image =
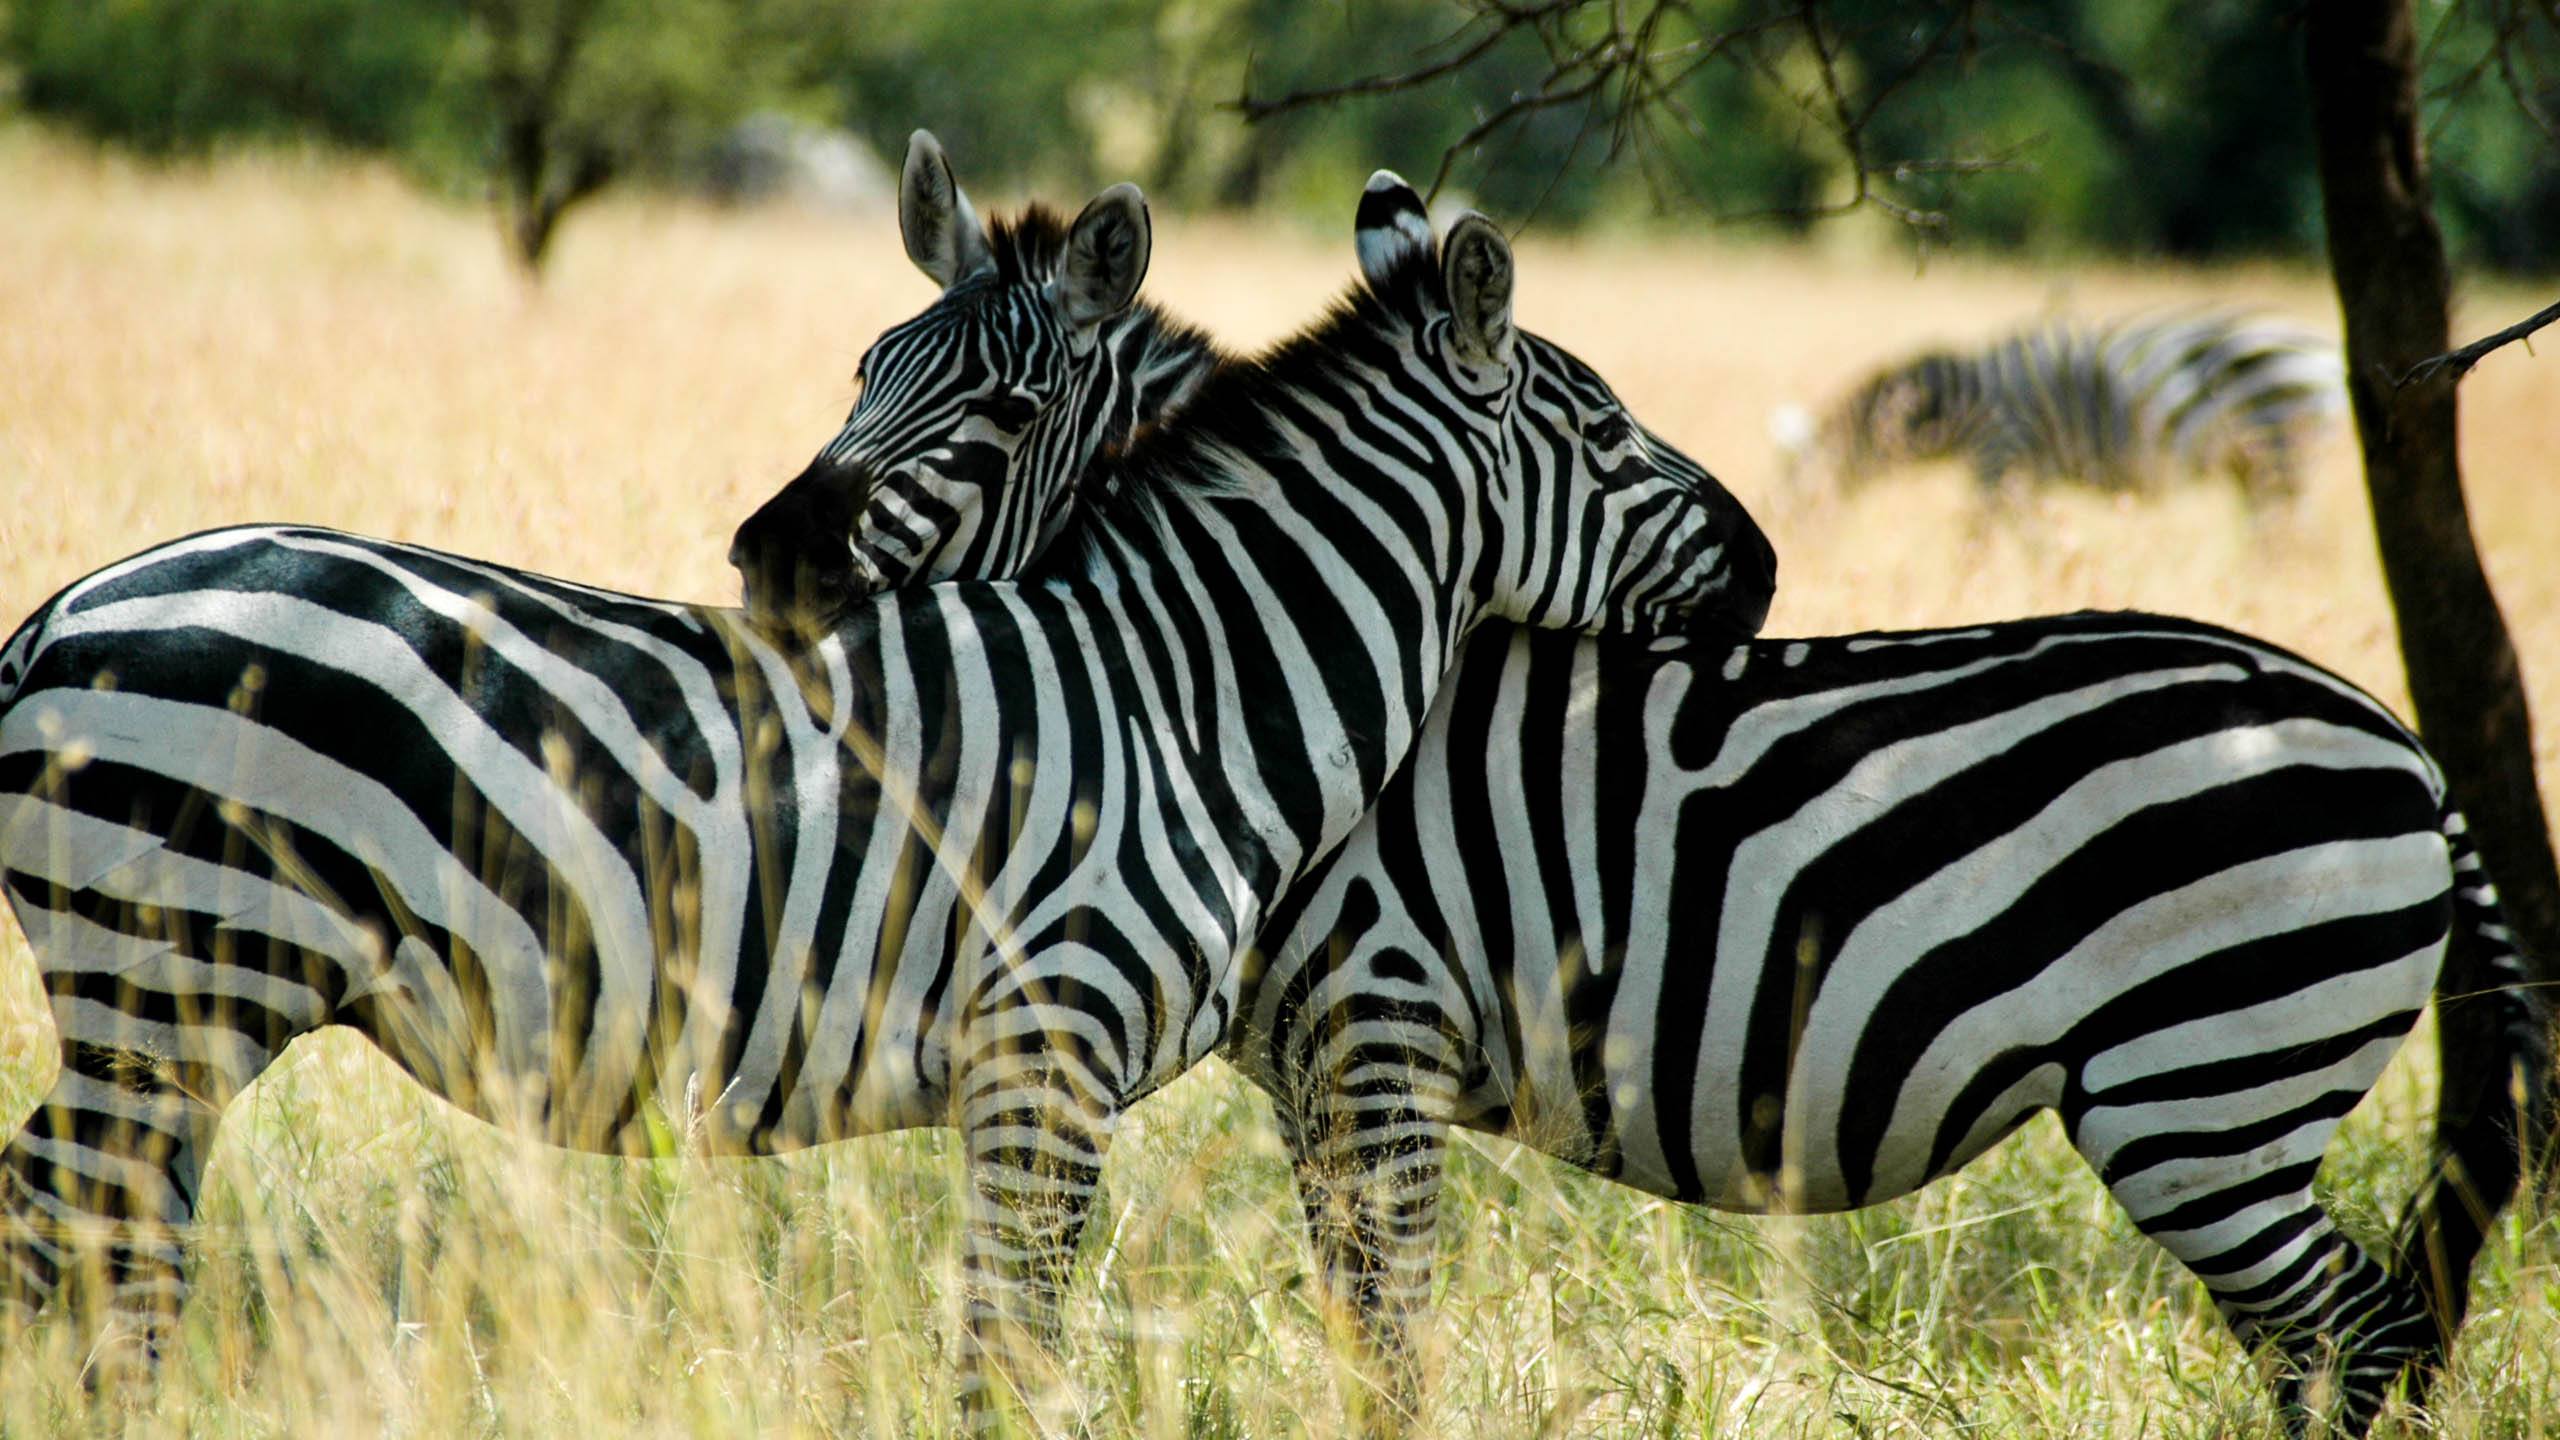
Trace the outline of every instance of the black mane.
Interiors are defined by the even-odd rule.
[[[1209,461],[1214,450],[1260,452],[1274,441],[1273,413],[1291,391],[1307,389],[1350,362],[1368,370],[1393,370],[1395,354],[1427,316],[1447,307],[1435,256],[1417,250],[1399,262],[1380,286],[1357,280],[1312,322],[1254,355],[1224,355],[1183,405],[1178,423],[1142,426],[1125,447],[1099,457],[1079,482],[1077,503],[1065,528],[1034,569],[1045,572],[1055,563],[1077,571],[1090,559],[1095,525],[1152,527],[1166,501],[1181,495],[1217,494],[1221,486]],[[1147,305],[1159,322],[1190,330]]]
[[[997,281],[1002,285],[1043,283],[1055,277],[1063,259],[1070,232],[1070,220],[1048,205],[1033,201],[1016,214],[997,217],[989,226],[990,245],[996,264]]]

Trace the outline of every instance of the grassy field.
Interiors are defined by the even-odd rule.
[[[729,214],[638,197],[580,212],[538,293],[509,274],[487,217],[422,201],[385,173],[282,157],[157,174],[0,129],[0,618],[12,624],[64,582],[145,544],[216,523],[292,518],[387,534],[633,591],[729,601],[728,531],[835,431],[861,346],[933,295],[898,252],[893,221]],[[772,1164],[602,1162],[516,1144],[427,1100],[358,1041],[307,1039],[234,1110],[215,1161],[185,1345],[143,1404],[91,1410],[53,1329],[18,1337],[0,1356],[0,1432],[234,1436],[933,1435],[946,1430],[959,1164],[947,1134],[883,1137]],[[1452,1180],[1431,1431],[1468,1436],[2251,1435],[2272,1423],[2250,1369],[2189,1280],[2126,1223],[2043,1122],[1958,1178],[1906,1203],[1829,1221],[1740,1221],[1680,1209],[1491,1145],[1463,1147]],[[1930,339],[1975,336],[2060,306],[2091,314],[2219,299],[2335,325],[2320,275],[2304,269],[2036,269],[1729,247],[1713,238],[1567,244],[1531,236],[1522,247],[1521,317],[1590,360],[1656,428],[1712,467],[1764,518],[1784,560],[1773,634],[1943,623],[2087,606],[2156,608],[2227,622],[2287,643],[2400,701],[2396,655],[2349,443],[2324,449],[2298,512],[2259,526],[2216,484],[2131,503],[2060,495],[1987,529],[1951,472],[1839,497],[1793,489],[1766,434],[1773,406],[1824,401],[1866,366]],[[1326,1436],[1340,1420],[1286,1173],[1263,1100],[1214,1064],[1138,1110],[1114,1150],[1073,1308],[1073,1360],[1096,1435]],[[2560,774],[2560,364],[2511,349],[2465,383],[2465,457],[2477,529],[2536,690],[2546,775]],[[2539,1211],[2494,1235],[2442,1414],[2452,1434],[2539,1434],[2560,1412],[2560,1250]],[[1284,334],[1346,282],[1355,176],[1345,175],[1343,235],[1160,215],[1151,295],[1240,345]],[[2433,1086],[2420,1044],[2351,1122],[2326,1179],[2350,1223],[2376,1234],[2415,1185]],[[53,1072],[51,1032],[15,925],[0,925],[0,1115],[22,1116]],[[2462,297],[2463,336],[2505,324],[2547,297],[2482,287]]]

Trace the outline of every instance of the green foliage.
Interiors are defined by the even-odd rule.
[[[1114,136],[1125,111],[1138,111],[1140,126],[1174,82],[1165,50],[1154,34],[1154,6],[1131,0],[990,0],[959,6],[934,0],[880,0],[830,37],[829,53],[811,55],[821,73],[833,77],[843,120],[883,155],[899,156],[912,128],[930,127],[973,176],[1038,178],[1077,188],[1098,188],[1097,174],[1106,157],[1126,164],[1128,143]]]
[[[546,44],[563,36],[574,54],[549,121],[574,143],[609,153],[620,169],[672,173],[690,163],[719,131],[757,104],[787,101],[792,54],[776,9],[726,0],[18,0],[0,11],[0,52],[17,68],[22,105],[152,155],[188,155],[232,139],[313,136],[338,145],[402,155],[430,175],[459,180],[497,165],[505,89],[542,64]]]
[[[1907,211],[1944,213],[1959,244],[2182,256],[2316,252],[2321,224],[2297,28],[2254,0],[2007,0],[1961,7],[1894,0],[1833,0],[1821,7],[1831,66],[1818,65],[1792,5],[1756,0],[1584,4],[1541,40],[1525,30],[1423,83],[1246,120],[1233,103],[1405,72],[1459,55],[1484,33],[1485,0],[457,0],[16,0],[0,10],[0,63],[15,67],[22,105],[151,154],[186,154],[229,139],[301,136],[402,156],[419,172],[460,188],[511,172],[510,80],[542,69],[525,47],[576,19],[575,62],[542,121],[556,188],[599,175],[691,176],[718,135],[750,110],[777,109],[846,126],[893,160],[915,126],[934,128],[982,193],[1081,192],[1127,177],[1178,206],[1339,210],[1345,180],[1384,164],[1422,180],[1446,170],[1450,189],[1509,220],[1567,226],[1654,213],[1750,218],[1792,232],[1857,197],[1858,162]],[[2517,19],[2514,0],[2458,0],[2427,8],[2431,147],[2448,235],[2462,259],[2519,269],[2549,265],[2560,235],[2560,147],[2546,130],[2560,102],[2560,29]],[[1538,94],[1558,56],[1603,36],[1611,17],[1651,17],[1662,85],[1631,113],[1624,85],[1605,85],[1485,125],[1519,97]],[[1838,116],[1867,111],[1854,160]]]
[[[5,12],[7,53],[20,70],[21,100],[27,107],[153,154],[188,153],[238,136],[283,137],[306,132],[358,148],[394,148],[425,118],[420,114],[459,40],[459,15],[433,0],[16,0]]]
[[[2502,12],[2502,0],[2471,0],[2443,8],[2425,50],[2430,124],[2427,141],[2441,220],[2453,251],[2503,268],[2550,271],[2560,245],[2560,163],[2555,163],[2560,106],[2560,22],[2545,26],[2520,23]]]

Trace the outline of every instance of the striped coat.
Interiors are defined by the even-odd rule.
[[[1962,461],[1987,492],[2017,483],[2067,482],[2107,491],[2149,491],[2188,475],[2227,474],[2252,504],[2289,499],[2299,492],[2302,453],[2344,405],[2343,373],[2335,344],[2285,322],[2214,311],[2127,318],[2100,324],[2058,321],[2023,330],[1973,350],[1932,350],[1875,372],[1836,408],[1826,427],[1828,458],[1852,488],[1902,465],[1942,460]]]

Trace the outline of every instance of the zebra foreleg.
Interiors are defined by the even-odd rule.
[[[52,1089],[0,1157],[0,1284],[12,1323],[24,1324],[46,1310],[61,1314],[86,1346],[85,1378],[101,1389],[149,1374],[169,1342],[188,1289],[182,1249],[196,1208],[205,1157],[220,1113],[175,1067],[148,1053],[74,1042]]]
[[[1024,1418],[1036,1435],[1061,1433],[1073,1412],[1073,1397],[1058,1363],[1063,1295],[1079,1239],[1099,1187],[1102,1161],[1116,1120],[1116,1105],[1077,1067],[1054,1058],[979,1065],[963,1089],[962,1119],[970,1176],[968,1227],[963,1260],[964,1304],[960,1403],[967,1429],[992,1434],[1009,1410]]]
[[[1437,1225],[1449,1130],[1447,1103],[1452,1087],[1402,1054],[1376,1059],[1352,1058],[1300,1114],[1281,1117],[1320,1280],[1328,1326],[1350,1365],[1345,1395],[1351,1435],[1396,1437],[1417,1428],[1422,1376],[1410,1332],[1428,1308],[1437,1247]]]

